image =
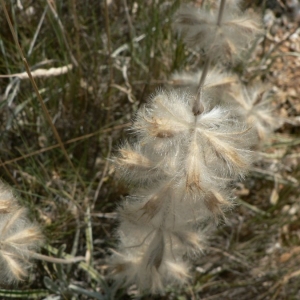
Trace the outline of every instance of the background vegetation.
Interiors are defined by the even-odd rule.
[[[117,289],[107,277],[106,256],[115,245],[114,230],[117,224],[115,209],[121,198],[126,196],[127,190],[116,178],[109,159],[125,136],[131,136],[126,130],[137,108],[159,87],[176,84],[169,79],[172,71],[195,70],[203,63],[200,54],[184,46],[172,29],[172,15],[183,1],[149,0],[109,0],[21,1],[5,1],[13,24],[32,72],[38,69],[46,69],[35,80],[54,125],[58,132],[71,164],[60,146],[30,83],[24,74],[25,69],[2,11],[0,21],[0,142],[1,178],[17,191],[23,204],[29,208],[32,217],[40,223],[47,241],[41,253],[67,258],[71,256],[86,256],[86,262],[64,266],[37,261],[29,279],[12,288],[3,286],[0,292],[1,297],[60,299],[129,299],[137,294],[134,286],[127,290]],[[244,61],[233,67],[245,84],[263,80],[274,91],[274,113],[285,120],[284,124],[260,151],[260,158],[245,181],[237,185],[237,207],[228,217],[227,223],[217,228],[204,255],[194,262],[195,275],[187,286],[181,288],[171,287],[159,299],[299,299],[300,252],[299,185],[299,114],[300,110],[298,81],[300,49],[297,10],[290,8],[289,1],[243,1],[243,7],[261,12],[265,25],[265,33]],[[68,67],[64,74],[55,74],[62,67]],[[195,5],[203,5],[200,1],[193,1]]]

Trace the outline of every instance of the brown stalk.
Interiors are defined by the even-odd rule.
[[[225,6],[225,4],[226,0],[221,0],[221,4],[220,5],[218,17],[217,22],[217,26],[221,26],[222,19]]]
[[[211,59],[208,57],[205,63],[198,86],[197,92],[195,100],[193,107],[193,112],[195,116],[199,115],[203,112],[204,108],[202,102],[201,104],[202,92],[203,88],[208,72],[211,63]],[[217,22],[217,26],[221,27],[221,23],[225,5],[226,0],[221,0],[221,4],[220,4]]]
[[[208,71],[210,66],[211,60],[210,58],[207,58],[199,81],[198,88],[196,96],[196,100],[193,107],[193,112],[195,116],[199,115],[203,112],[204,108],[202,102],[201,104],[202,92],[203,88]]]

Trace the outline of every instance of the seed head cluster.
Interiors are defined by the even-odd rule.
[[[0,280],[0,284],[7,284],[24,279],[28,274],[28,270],[31,265],[30,261],[32,254],[39,246],[42,240],[42,236],[38,227],[29,221],[26,215],[26,210],[20,207],[16,198],[10,188],[9,188],[0,181],[0,267],[1,273]]]
[[[131,147],[127,144],[122,147],[116,162],[124,176],[134,187],[132,195],[123,203],[119,210],[121,221],[119,229],[120,246],[114,257],[114,274],[129,283],[136,282],[141,289],[147,289],[156,292],[162,289],[166,281],[175,280],[183,281],[188,278],[188,264],[186,258],[201,252],[204,243],[203,224],[207,226],[211,220],[216,223],[232,205],[229,195],[228,186],[230,182],[244,175],[251,161],[251,153],[250,148],[253,142],[251,129],[233,117],[228,109],[219,106],[195,116],[192,111],[193,96],[175,91],[158,92],[149,103],[139,110],[132,128],[136,132],[137,140]]]
[[[198,47],[207,55],[212,59],[224,62],[229,62],[237,58],[242,50],[246,49],[255,36],[260,30],[260,23],[255,15],[240,10],[238,1],[229,1],[223,8],[220,0],[220,5],[214,10],[198,9],[198,10],[193,7],[187,6],[181,8],[176,17],[175,26],[182,36],[185,42],[192,47]]]
[[[245,47],[259,30],[258,22],[239,9],[238,2],[221,0],[216,12],[198,11],[191,7],[184,7],[179,10],[176,19],[176,25],[185,41],[191,46],[198,46],[203,49],[208,61],[200,71],[193,73],[175,73],[171,80],[175,88],[159,91],[138,111],[132,126],[132,130],[136,137],[133,143],[126,142],[121,148],[115,162],[122,177],[131,186],[131,194],[119,207],[120,223],[117,233],[119,240],[118,249],[113,251],[110,261],[114,278],[124,285],[136,284],[140,290],[155,293],[161,292],[168,283],[183,283],[189,278],[190,260],[200,254],[205,245],[209,228],[225,218],[225,212],[233,207],[233,198],[231,192],[233,182],[244,177],[253,159],[253,149],[260,139],[264,138],[268,131],[274,129],[274,121],[267,107],[267,91],[256,88],[245,88],[235,76],[221,70],[216,66],[212,69],[209,62],[230,60]]]

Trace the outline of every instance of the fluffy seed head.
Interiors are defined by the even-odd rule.
[[[167,92],[163,91],[157,93],[150,99],[149,104],[140,109],[137,114],[136,120],[133,125],[133,130],[136,131],[139,136],[142,145],[150,142],[155,142],[154,150],[157,149],[158,151],[171,144],[174,144],[177,140],[181,138],[185,131],[188,130],[189,123],[193,121],[194,117],[190,108],[190,94],[173,91]]]
[[[0,215],[10,213],[18,209],[18,204],[15,197],[12,192],[5,184],[0,181]]]
[[[217,23],[218,9],[215,11],[198,10],[193,7],[183,6],[179,11],[176,18],[176,28],[181,34],[186,43],[193,47],[197,46],[205,52],[211,59],[225,62],[231,61],[239,55],[240,51],[246,48],[260,30],[260,25],[256,17],[250,15],[246,12],[242,12],[239,10],[237,5],[229,5],[232,3],[228,3],[225,7],[221,24],[218,27]]]
[[[247,123],[255,130],[259,140],[262,140],[266,138],[266,136],[277,128],[281,126],[282,121],[279,117],[275,116],[271,105],[272,96],[268,86],[262,86],[261,84],[250,87],[247,87],[237,84],[230,94],[231,96],[230,101],[233,101],[239,105],[238,112]]]
[[[136,283],[138,287],[141,291],[147,291],[154,294],[163,291],[165,285],[169,283],[184,283],[189,276],[188,273],[188,266],[180,259],[174,261],[169,241],[171,237],[159,229],[154,231],[149,235],[146,238],[140,246],[122,249],[122,253],[114,251],[110,261],[113,276],[121,284],[126,285]],[[189,240],[196,247],[197,241],[192,236]],[[181,236],[187,236],[183,232]]]
[[[15,281],[22,280],[28,273],[28,269],[31,265],[29,261],[32,255],[32,253],[39,245],[43,239],[39,228],[29,221],[26,216],[26,210],[18,206],[17,201],[11,190],[2,183],[0,183],[0,268],[1,272],[0,283],[11,283]]]
[[[118,232],[119,238],[119,250],[111,258],[113,276],[121,283],[128,284],[136,283],[140,290],[155,293],[162,291],[166,283],[175,282],[183,283],[188,277],[188,268],[185,262],[186,256],[193,257],[200,253],[204,243],[199,228],[210,225],[212,220],[217,222],[232,205],[228,199],[227,184],[245,173],[251,161],[251,153],[248,149],[252,145],[251,131],[246,125],[234,118],[228,108],[219,106],[212,109],[209,105],[204,105],[204,111],[195,117],[193,110],[194,96],[174,90],[156,93],[149,103],[139,110],[132,128],[137,134],[136,142],[131,146],[125,144],[115,162],[124,170],[127,177],[134,182],[132,196],[128,196],[119,210],[121,220]],[[208,82],[211,89],[222,85],[222,78],[219,83]],[[225,85],[232,81],[228,79]],[[205,98],[209,94],[203,94]]]
[[[114,162],[118,169],[120,174],[125,181],[139,183],[144,185],[158,178],[158,171],[153,160],[145,153],[145,149],[139,144],[137,143],[131,146],[128,142],[119,149],[119,153],[117,157],[115,157]]]
[[[194,100],[193,96],[174,91],[157,94],[150,103],[139,112],[133,127],[139,133],[140,144],[147,149],[145,156],[153,161],[157,160],[157,168],[160,174],[169,174],[170,177],[174,177],[186,176],[186,184],[187,190],[192,189],[209,190],[205,182],[213,182],[218,178],[223,178],[225,179],[229,177],[233,180],[237,177],[242,176],[247,170],[251,161],[251,153],[249,150],[253,143],[252,133],[249,126],[247,126],[233,117],[230,109],[222,107],[216,107],[210,110],[209,107],[201,114],[195,117],[192,111],[191,104]],[[173,135],[153,135],[153,132],[164,132],[167,125]],[[151,177],[152,172],[146,171],[147,176]],[[161,120],[154,125],[153,120]]]

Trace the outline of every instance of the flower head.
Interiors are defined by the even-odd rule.
[[[159,160],[169,160],[169,157],[176,154],[175,168],[177,168],[173,174],[177,174],[186,169],[188,181],[192,180],[193,184],[197,185],[195,177],[199,177],[201,172],[202,177],[209,181],[213,180],[210,175],[205,173],[206,168],[212,176],[225,177],[231,176],[232,179],[242,174],[248,168],[251,154],[248,150],[253,142],[250,128],[244,124],[231,117],[230,111],[227,108],[219,107],[209,110],[209,108],[199,115],[195,117],[191,108],[191,102],[195,99],[191,95],[174,91],[159,93],[153,97],[152,101],[138,112],[133,128],[139,135],[140,142],[143,147],[149,147],[155,153]],[[165,165],[160,163],[160,166]]]
[[[228,109],[220,106],[213,108],[206,106],[202,113],[195,116],[192,110],[193,95],[175,90],[157,92],[148,103],[139,110],[132,128],[137,134],[136,142],[132,145],[126,144],[121,148],[119,157],[116,158],[116,162],[128,181],[133,181],[133,191],[119,208],[121,222],[118,233],[120,242],[118,252],[114,252],[111,262],[114,277],[123,284],[136,283],[140,290],[146,290],[153,293],[160,292],[166,283],[174,282],[184,282],[188,277],[188,267],[184,258],[188,256],[193,257],[201,252],[204,238],[199,229],[213,220],[215,222],[224,217],[224,212],[233,206],[227,188],[228,183],[245,173],[251,161],[251,130],[244,124],[233,117]]]
[[[18,206],[16,198],[10,190],[2,183],[0,185],[0,268],[1,272],[0,283],[10,283],[14,281],[22,280],[28,273],[28,269],[30,266],[30,259],[32,255],[32,251],[38,247],[42,240],[42,236],[39,228],[30,222],[26,216],[26,210]]]
[[[241,50],[245,49],[259,31],[259,23],[257,17],[253,16],[246,12],[241,12],[237,5],[232,1],[225,6],[221,23],[217,25],[218,13],[218,9],[214,11],[198,10],[193,7],[187,6],[183,6],[178,12],[176,20],[176,28],[181,33],[183,38],[187,44],[193,47],[197,46],[204,51],[204,53],[214,60],[220,60],[224,62],[231,61],[239,55]]]
[[[230,94],[231,98],[227,99],[231,102],[235,102],[238,106],[238,113],[245,122],[254,129],[259,140],[265,139],[267,135],[277,128],[282,124],[282,120],[274,115],[271,106],[271,99],[272,101],[271,93],[267,86],[259,84],[251,87],[247,87],[240,85],[236,85]]]

